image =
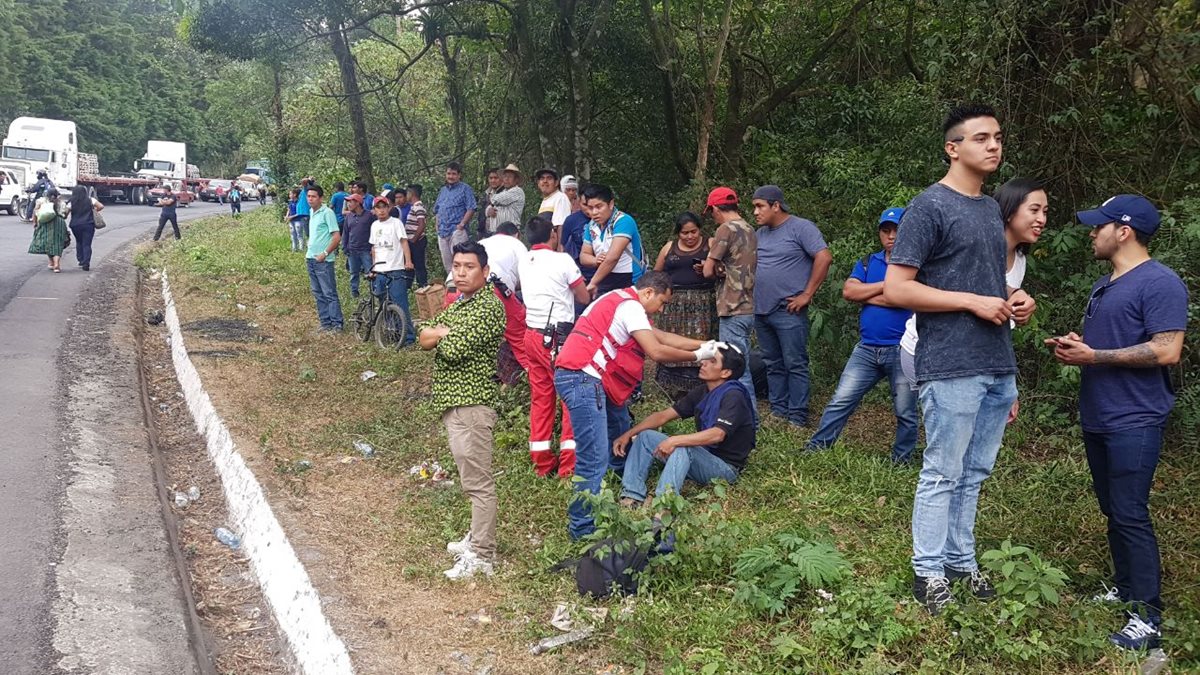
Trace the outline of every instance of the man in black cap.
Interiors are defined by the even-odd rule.
[[[554,226],[561,227],[571,213],[571,200],[560,190],[559,181],[559,175],[555,170],[548,168],[541,168],[535,174],[538,188],[543,197],[537,215],[548,218]]]
[[[1162,605],[1160,555],[1149,512],[1148,503],[1167,418],[1175,400],[1168,369],[1180,361],[1188,315],[1188,289],[1174,271],[1150,257],[1146,245],[1161,223],[1159,213],[1149,201],[1138,195],[1118,195],[1095,209],[1077,213],[1080,223],[1090,227],[1094,258],[1112,262],[1112,272],[1095,283],[1084,313],[1083,336],[1074,333],[1045,340],[1062,364],[1081,366],[1079,415],[1095,494],[1108,523],[1107,534],[1113,564],[1115,588],[1104,599],[1133,605],[1124,628],[1109,637],[1119,648],[1135,650],[1156,648],[1159,644]]]
[[[757,258],[753,294],[756,332],[766,365],[771,413],[795,426],[808,426],[809,373],[807,348],[808,330],[807,307],[826,278],[832,259],[821,233],[814,223],[791,214],[780,187],[767,185],[757,189],[753,196],[754,215],[759,226],[756,232]]]

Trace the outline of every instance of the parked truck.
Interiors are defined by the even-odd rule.
[[[26,117],[18,117],[12,121],[0,149],[0,168],[12,170],[23,187],[33,185],[39,170],[45,170],[50,180],[63,192],[81,184],[87,187],[102,201],[122,200],[132,204],[146,204],[149,190],[160,183],[158,178],[128,174],[101,175],[97,155],[79,152],[76,126],[73,121]]]

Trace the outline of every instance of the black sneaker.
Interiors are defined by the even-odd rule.
[[[953,602],[953,597],[950,591],[948,578],[940,577],[916,577],[914,581],[913,592],[915,599],[919,602],[934,616],[939,615],[947,606]]]
[[[1123,629],[1109,636],[1109,642],[1122,649],[1133,651],[1141,651],[1160,647],[1161,633],[1157,625],[1143,620],[1140,616],[1130,613],[1127,623]]]
[[[945,569],[946,576],[952,584],[966,583],[973,596],[981,600],[990,600],[995,598],[996,594],[995,589],[985,575],[979,570],[968,572],[955,570],[949,567]]]

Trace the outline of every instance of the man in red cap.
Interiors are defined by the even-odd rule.
[[[757,244],[755,231],[741,216],[738,210],[738,196],[730,187],[717,187],[708,195],[706,213],[710,212],[718,226],[702,271],[706,278],[721,277],[716,296],[717,311],[719,318],[719,340],[736,346],[747,358],[746,367],[739,379],[751,393],[755,391],[749,365],[750,335],[754,325],[753,291],[757,256]]]

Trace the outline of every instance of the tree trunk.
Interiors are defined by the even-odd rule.
[[[369,193],[374,191],[373,178],[373,169],[371,161],[362,98],[357,79],[356,63],[348,42],[346,33],[342,30],[336,30],[331,33],[331,47],[338,65],[342,86],[347,100],[353,136],[353,144],[355,167],[359,178],[367,183]]]
[[[536,54],[531,29],[532,20],[528,0],[516,0],[513,4],[512,25],[512,40],[515,53],[516,78],[531,113],[539,146],[540,166],[549,166],[555,153],[552,140],[550,136],[551,120],[545,100],[545,90],[540,77],[541,67],[536,61]]]
[[[705,183],[710,141],[715,121],[716,90],[725,50],[731,27],[733,0],[726,0],[720,31],[712,57],[707,69],[698,134],[694,181],[698,186]]]
[[[664,122],[668,152],[682,181],[687,181],[691,175],[684,159],[681,147],[675,89],[675,85],[678,75],[677,61],[674,57],[675,52],[673,31],[670,21],[669,0],[661,0],[663,6],[661,26],[652,9],[651,0],[641,0],[642,15],[649,29],[657,67],[660,73],[660,80]]]
[[[591,179],[591,158],[590,145],[593,97],[590,76],[591,55],[607,21],[614,0],[600,0],[588,27],[584,29],[581,20],[576,16],[577,5],[575,0],[558,0],[557,4],[561,29],[561,38],[568,61],[569,82],[571,91],[571,110],[574,169],[576,175],[583,180]]]
[[[281,65],[272,61],[271,66],[273,88],[270,111],[273,125],[273,147],[274,155],[271,159],[271,172],[279,183],[285,185],[292,183],[288,158],[290,147],[288,130],[284,127],[283,104],[283,90]]]
[[[457,45],[452,51],[449,45],[449,37],[439,37],[438,42],[447,73],[447,99],[452,115],[452,127],[454,136],[455,148],[454,156],[456,160],[461,161],[465,155],[467,115],[465,98],[462,89],[462,84],[458,68],[458,50]]]

